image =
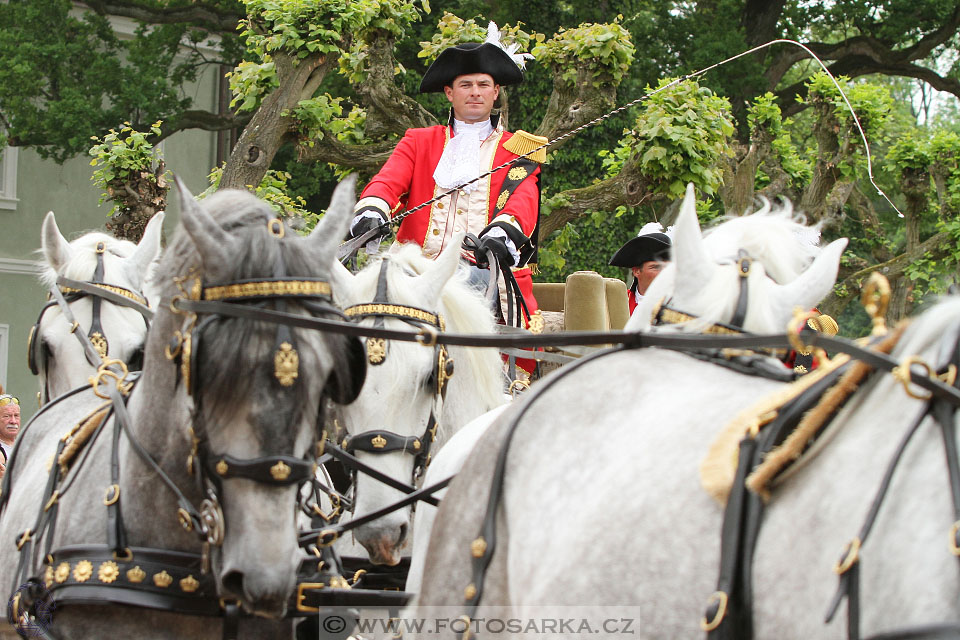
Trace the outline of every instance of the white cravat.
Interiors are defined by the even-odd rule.
[[[454,134],[444,150],[433,175],[435,181],[440,188],[449,189],[456,188],[479,177],[480,173],[480,144],[493,132],[493,127],[489,119],[476,123],[467,123],[454,119]],[[475,182],[466,186],[463,190],[468,194],[479,186]]]

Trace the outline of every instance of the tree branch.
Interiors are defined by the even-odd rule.
[[[138,3],[119,0],[106,1],[96,0],[86,0],[80,3],[102,16],[112,15],[131,18],[138,21],[153,24],[170,24],[187,22],[212,31],[234,35],[238,24],[245,14],[222,7],[214,3],[194,3],[188,6],[176,7],[162,7],[150,8]]]

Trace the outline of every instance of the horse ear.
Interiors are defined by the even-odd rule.
[[[334,256],[336,248],[347,232],[356,200],[355,194],[357,178],[356,174],[351,174],[339,183],[334,192],[329,206],[326,213],[314,229],[309,238],[314,245],[318,254],[322,256],[329,255]]]
[[[808,268],[799,276],[792,281],[784,285],[777,285],[770,308],[783,309],[789,315],[797,305],[804,310],[812,309],[828,294],[834,285],[836,280],[841,256],[848,242],[845,237],[832,242],[820,252]]]
[[[711,280],[717,265],[712,261],[702,237],[696,211],[696,199],[693,184],[688,182],[686,194],[680,209],[673,233],[671,259],[675,263],[676,275],[675,285],[677,290],[695,290]]]
[[[215,273],[219,266],[231,264],[233,257],[232,247],[233,243],[230,237],[206,210],[201,207],[179,176],[175,175],[175,182],[178,188],[181,211],[181,222],[200,254],[206,272]]]
[[[447,283],[453,276],[458,266],[462,244],[465,236],[465,231],[454,234],[448,244],[428,267],[420,277],[420,281],[424,284],[432,301],[439,301],[441,293]]]
[[[162,226],[165,216],[165,212],[161,211],[155,214],[148,223],[145,228],[144,233],[132,257],[133,263],[142,281],[143,281],[151,264],[160,253],[161,246]]]
[[[42,249],[48,263],[55,271],[59,271],[70,259],[72,254],[72,250],[68,242],[61,233],[56,222],[54,213],[51,211],[46,214],[42,226]]]
[[[340,306],[348,303],[347,297],[344,293],[352,290],[356,276],[349,271],[340,261],[334,257],[331,261],[331,268],[329,277],[333,291],[334,298]]]

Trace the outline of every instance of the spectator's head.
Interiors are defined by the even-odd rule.
[[[609,265],[618,266],[630,268],[635,280],[630,288],[643,295],[649,286],[670,260],[671,240],[659,223],[649,223],[640,230],[639,235],[626,242],[610,260]]]
[[[20,425],[20,411],[19,400],[14,396],[7,394],[2,394],[0,397],[0,441],[10,443],[14,441],[19,431]]]

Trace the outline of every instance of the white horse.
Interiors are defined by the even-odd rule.
[[[450,347],[446,354],[454,363],[454,372],[441,399],[437,385],[439,349],[409,343],[388,340],[382,363],[368,365],[367,379],[356,402],[339,410],[339,418],[353,439],[363,432],[386,430],[402,438],[419,438],[433,456],[456,431],[470,420],[504,402],[502,365],[497,350]],[[492,310],[482,295],[471,288],[458,270],[460,239],[455,238],[434,262],[421,256],[418,247],[406,246],[390,252],[355,275],[336,265],[332,274],[336,302],[343,308],[366,303],[377,302],[414,308],[442,316],[446,332],[492,333],[494,325]],[[366,550],[372,563],[396,565],[410,534],[411,507],[405,507],[355,529],[352,535]],[[361,473],[356,474],[354,519],[393,503],[405,494]],[[358,459],[395,479],[412,485],[416,450],[377,453],[376,449],[355,451]],[[387,328],[412,330],[425,323],[404,321],[388,314],[382,316],[361,314],[363,325],[372,326],[379,321]],[[431,413],[440,422],[433,444],[427,430]],[[386,287],[385,301],[376,299],[382,269]]]
[[[548,610],[548,605],[616,605],[640,638],[695,637],[717,581],[723,509],[700,486],[698,471],[713,438],[743,409],[769,393],[784,390],[783,384],[752,378],[668,351],[650,349],[609,354],[583,364],[511,409],[481,442],[449,490],[436,521],[419,605],[460,605],[475,579],[470,569],[471,552],[486,506],[494,464],[512,420],[523,420],[510,441],[496,526],[496,543],[479,604],[504,607],[502,615],[529,618]],[[857,536],[901,438],[926,409],[926,401],[908,395],[892,376],[876,374],[855,393],[822,437],[828,441],[821,451],[774,487],[760,531],[753,568],[753,626],[756,638],[846,638],[843,610],[830,624],[823,621],[838,584],[833,569],[848,542]],[[946,543],[954,514],[940,430],[928,415],[905,451],[871,533],[860,549],[860,627],[863,637],[931,624],[959,622],[960,570]],[[941,303],[911,324],[892,353],[896,361],[914,355],[938,371],[951,359],[960,333],[960,299]],[[616,380],[630,402],[611,402],[609,390]],[[953,410],[949,429],[957,429],[957,413]],[[580,476],[568,479],[569,469],[580,469]]]
[[[699,332],[718,322],[729,322],[734,316],[741,289],[741,279],[730,266],[742,249],[753,261],[746,282],[746,313],[740,328],[751,333],[776,333],[784,330],[796,307],[811,308],[826,294],[835,279],[841,253],[846,245],[846,239],[836,240],[821,250],[816,243],[818,232],[794,219],[790,205],[772,211],[769,203],[753,214],[727,220],[702,235],[696,213],[696,199],[693,187],[689,184],[674,230],[672,261],[654,281],[625,330]],[[456,474],[476,443],[499,414],[499,410],[475,421],[459,432],[436,458],[424,479],[425,486]],[[436,509],[423,504],[416,513],[414,549],[406,590],[415,593],[419,590],[428,541]],[[666,300],[672,308],[688,313],[694,319],[682,323],[651,326],[650,320],[655,308]]]
[[[283,614],[294,586],[298,547],[295,522],[296,480],[311,473],[324,388],[345,397],[359,383],[359,344],[344,337],[229,314],[230,308],[261,314],[272,310],[321,317],[331,312],[327,266],[351,216],[353,179],[338,187],[329,211],[308,239],[287,230],[268,206],[245,191],[219,191],[199,204],[181,187],[181,223],[156,272],[163,297],[148,333],[142,377],[128,396],[129,424],[119,432],[117,419],[97,413],[116,380],[103,374],[96,387],[67,394],[46,406],[22,431],[4,481],[0,539],[12,542],[0,546],[0,580],[10,600],[27,577],[34,586],[21,593],[20,607],[27,607],[40,589],[48,589],[57,606],[46,630],[55,638],[222,638],[221,606],[236,602],[258,617],[240,620],[241,637],[275,638],[289,631],[290,623],[271,619]],[[206,310],[176,310],[174,299],[207,304]],[[289,297],[291,289],[309,297]],[[67,449],[57,451],[63,435]],[[233,307],[216,301],[234,300]]]
[[[102,262],[103,273],[100,283],[136,302],[146,302],[143,293],[148,268],[161,251],[161,231],[164,213],[160,212],[151,219],[138,245],[100,232],[90,232],[70,242],[60,232],[53,212],[48,212],[43,221],[41,238],[42,244],[41,281],[47,289],[56,286],[57,277],[64,277],[83,282],[91,282],[97,269],[98,257]],[[36,368],[45,402],[85,383],[98,367],[89,362],[71,325],[56,302],[51,301],[44,309],[31,335],[29,348],[32,366]],[[140,313],[132,308],[100,299],[98,316],[105,357],[130,363],[143,349],[147,328],[146,321]],[[89,334],[94,314],[94,297],[82,295],[69,302],[70,310],[83,335]]]

